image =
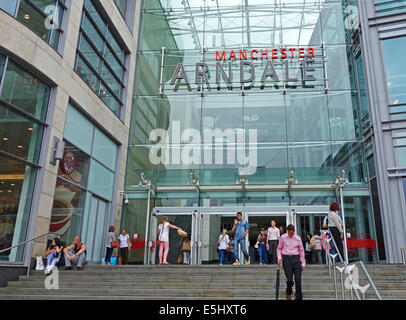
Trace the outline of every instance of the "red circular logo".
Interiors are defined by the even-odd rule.
[[[65,152],[62,160],[62,168],[65,174],[66,173],[67,175],[71,175],[75,169],[75,158],[74,154],[70,151],[66,151],[68,152]]]

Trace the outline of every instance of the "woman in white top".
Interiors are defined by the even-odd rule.
[[[159,226],[157,231],[158,235],[158,240],[160,241],[159,256],[159,264],[162,265],[160,264],[168,265],[167,258],[169,251],[169,228],[173,229],[180,230],[180,228],[169,223],[168,221],[168,217],[164,216],[163,218],[162,216],[162,222]]]
[[[218,247],[219,251],[220,265],[224,264],[223,263],[223,262],[227,263],[227,260],[225,260],[226,252],[226,251],[229,246],[230,242],[229,237],[227,234],[227,230],[225,229],[223,229],[222,233],[219,237],[218,242],[219,246]]]
[[[121,233],[118,239],[120,243],[120,248],[121,264],[124,265],[128,265],[128,252],[129,252],[131,247],[131,243],[128,235],[125,228],[123,228]]]

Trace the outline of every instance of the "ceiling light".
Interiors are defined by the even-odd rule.
[[[4,141],[8,141],[9,139],[5,137],[6,138],[1,139]]]
[[[395,104],[395,105],[399,103],[399,100],[395,100],[393,104]]]
[[[22,149],[24,147],[20,145],[17,146],[18,149]]]
[[[30,15],[29,14],[25,14],[24,17],[27,21],[28,20],[30,19]]]
[[[33,131],[34,129],[30,127],[31,128],[28,128],[29,131]]]

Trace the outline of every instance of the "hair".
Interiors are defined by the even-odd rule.
[[[261,230],[262,231],[266,231],[266,229],[262,227]]]
[[[242,217],[242,212],[237,212],[237,215],[241,215]]]
[[[115,231],[115,227],[114,226],[110,226],[108,232],[114,232]]]
[[[127,229],[126,228],[122,228],[121,233],[123,231],[127,232]]]
[[[289,224],[287,227],[287,231],[295,231],[295,228],[293,224]]]
[[[227,229],[223,229],[222,232],[222,239],[224,239],[226,234],[227,234],[228,230],[227,232]]]
[[[314,234],[320,236],[321,232],[320,234],[320,229],[319,231],[318,229],[314,231]]]
[[[168,222],[168,217],[167,216],[163,216],[162,218],[162,222]]]
[[[334,202],[330,204],[330,211],[339,211],[339,204],[336,202]]]
[[[57,247],[61,247],[62,245],[62,243],[60,239],[58,238],[54,238],[53,240],[55,243]]]

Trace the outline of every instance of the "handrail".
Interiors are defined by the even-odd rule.
[[[348,264],[344,261],[342,256],[341,255],[335,242],[334,238],[331,234],[331,232],[329,232],[330,236],[331,241],[332,240],[337,253],[342,263],[344,264],[345,270],[348,270]],[[357,300],[361,300],[361,299],[357,290],[354,285],[354,282],[350,272],[348,272],[348,276],[351,283],[352,291],[353,289],[356,295],[357,299]],[[333,264],[334,267],[337,264]],[[335,268],[334,269],[335,271]]]
[[[0,254],[4,252],[6,252],[18,247],[25,244],[36,240],[46,235],[53,234],[55,234],[59,236],[60,239],[61,234],[54,232],[48,232],[46,233],[45,233],[36,237],[25,241],[11,247],[4,249],[0,251]]]
[[[360,260],[359,262],[368,279],[369,283],[370,281],[371,286],[375,292],[376,296],[377,296],[378,300],[382,300],[382,298],[378,290],[377,289],[373,280],[366,268],[364,263]]]
[[[20,243],[9,248],[4,249],[0,251],[0,254],[4,252],[6,252],[18,247],[26,244],[42,237],[50,234],[54,234],[58,236],[59,239],[61,236],[61,234],[54,232],[48,232],[33,238]],[[33,247],[31,247],[31,251],[29,257],[30,261],[27,267],[27,276],[29,276],[30,269],[31,265],[31,259]]]

